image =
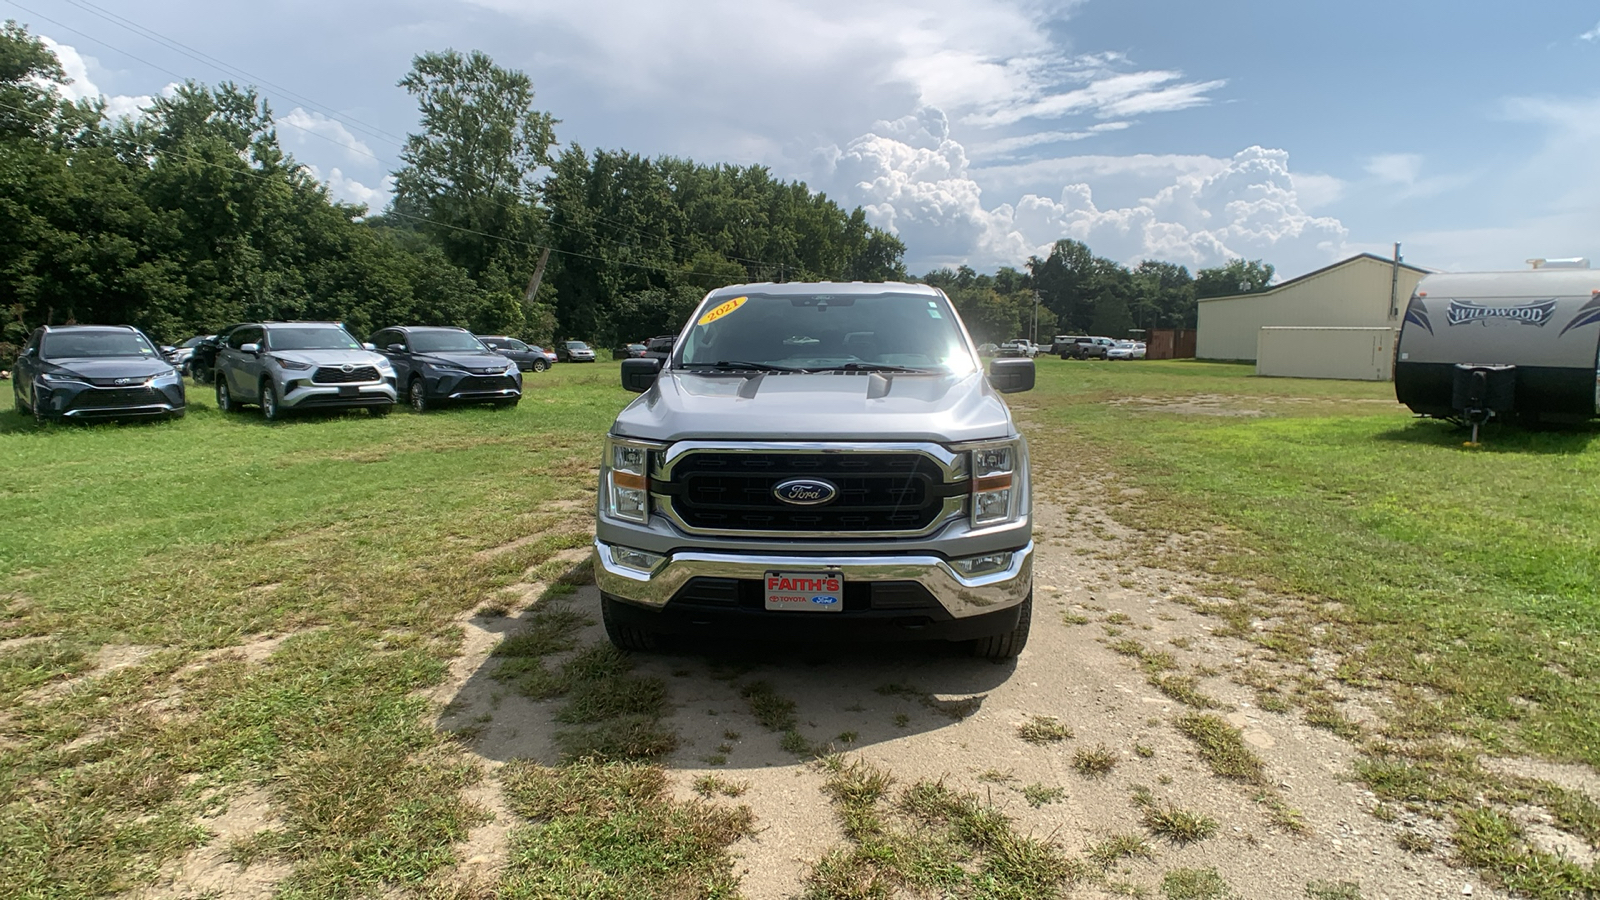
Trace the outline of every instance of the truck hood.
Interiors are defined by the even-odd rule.
[[[843,440],[959,442],[1004,438],[1016,434],[1007,406],[980,371],[968,375],[856,373],[772,374],[753,375],[679,373],[669,369],[662,371],[655,384],[619,414],[612,433],[648,440]]]
[[[272,350],[269,355],[312,366],[326,366],[335,367],[344,365],[381,367],[381,363],[385,358],[376,352],[363,350],[330,349],[330,350]]]

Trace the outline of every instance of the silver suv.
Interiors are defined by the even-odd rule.
[[[595,556],[604,622],[612,642],[625,650],[651,649],[660,635],[738,634],[781,638],[969,640],[980,657],[1008,658],[1022,651],[1030,626],[1032,583],[1031,497],[1027,447],[1000,395],[1033,387],[1034,361],[996,358],[986,378],[976,350],[946,295],[924,284],[745,284],[712,291],[694,313],[668,358],[623,360],[623,386],[644,394],[619,414],[608,436],[600,471]]]
[[[396,400],[395,372],[387,359],[356,340],[338,323],[298,322],[239,324],[222,337],[217,355],[215,376],[217,407],[229,412],[246,403],[258,404],[267,420],[276,420],[296,409],[365,408],[378,417],[388,414]]]

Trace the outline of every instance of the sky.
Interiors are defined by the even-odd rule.
[[[533,77],[537,105],[557,117],[561,143],[769,167],[776,176],[804,182],[902,238],[913,274],[941,266],[1021,266],[1063,237],[1085,241],[1097,254],[1131,264],[1153,257],[1200,268],[1239,258],[1266,260],[1286,279],[1362,251],[1389,256],[1396,241],[1410,264],[1452,271],[1522,268],[1532,258],[1600,255],[1600,2],[1349,1],[1337,4],[1247,0],[783,0],[586,0],[254,0],[0,0],[0,12],[49,40],[73,78],[72,96],[105,95],[114,114],[128,114],[181,79],[255,83],[273,105],[282,143],[342,200],[384,206],[403,135],[416,127],[415,103],[397,84],[418,52],[477,49]]]

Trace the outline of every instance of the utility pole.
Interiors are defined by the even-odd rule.
[[[1391,322],[1399,317],[1398,300],[1398,269],[1401,261],[1400,248],[1400,243],[1395,241],[1394,245],[1391,280],[1391,300],[1388,318]]]
[[[1036,347],[1038,343],[1037,325],[1038,321],[1038,308],[1040,301],[1039,291],[1033,290],[1033,296],[1034,300],[1032,312],[1032,332],[1031,341]]]

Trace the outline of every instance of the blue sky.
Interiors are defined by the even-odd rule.
[[[418,51],[476,48],[530,74],[565,143],[769,166],[781,177],[802,179],[902,236],[913,272],[943,264],[1018,265],[1062,236],[1084,240],[1099,253],[1130,263],[1149,256],[1202,267],[1236,256],[1267,259],[1287,278],[1364,249],[1384,253],[1397,239],[1413,264],[1452,270],[1519,268],[1527,257],[1600,254],[1600,3],[1349,2],[1338,4],[1116,0],[1044,3],[1031,0],[812,0],[801,2],[590,0],[586,3],[479,0],[205,3],[194,0],[0,0],[0,11],[56,42],[80,93],[102,93],[126,111],[181,77],[217,82],[226,73],[159,40],[177,41],[267,82],[284,143],[342,198],[382,205],[401,136],[414,125],[414,106],[395,84]]]

